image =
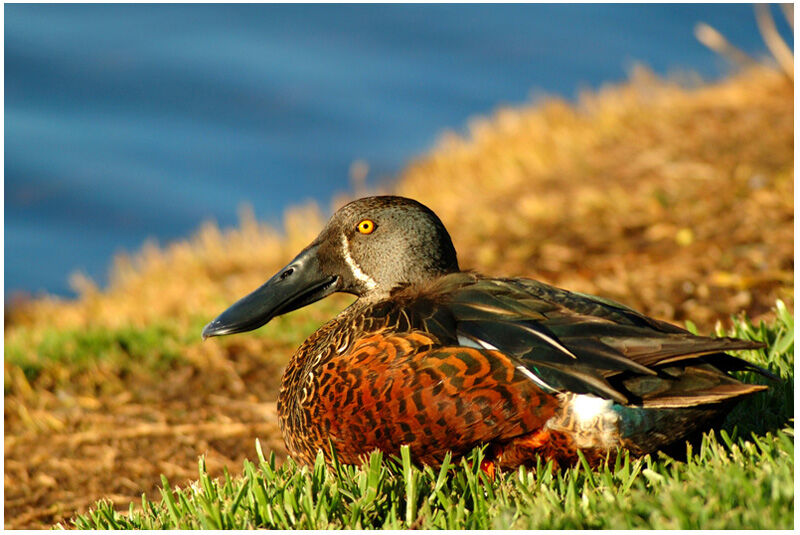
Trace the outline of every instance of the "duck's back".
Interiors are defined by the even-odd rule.
[[[327,453],[331,442],[344,462],[354,462],[376,448],[394,454],[407,443],[418,460],[436,465],[448,450],[458,455],[480,444],[489,444],[488,454],[500,466],[534,463],[537,454],[570,463],[580,448],[593,460],[622,445],[640,454],[658,449],[701,427],[727,408],[730,401],[765,387],[740,383],[725,372],[755,367],[722,351],[757,348],[759,344],[735,339],[699,337],[610,301],[565,291],[534,281],[523,279],[490,279],[467,273],[453,273],[422,287],[398,289],[389,298],[373,303],[357,302],[314,334],[295,353],[284,375],[279,402],[281,424],[290,454],[309,464],[320,448]]]

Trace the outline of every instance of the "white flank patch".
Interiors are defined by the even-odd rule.
[[[576,395],[572,401],[572,411],[580,423],[588,423],[602,416],[611,409],[612,404],[612,400],[608,400],[590,395]]]
[[[546,422],[545,428],[552,429],[565,433],[571,437],[579,448],[594,448],[609,449],[620,445],[619,427],[620,415],[612,409],[613,401],[603,399],[593,395],[573,394],[560,394],[561,404],[566,404],[566,411],[558,413]]]
[[[343,255],[354,276],[366,285],[367,289],[371,290],[377,287],[375,280],[361,270],[360,266],[355,262],[350,253],[349,247],[349,243],[346,236],[342,233],[342,249]]]

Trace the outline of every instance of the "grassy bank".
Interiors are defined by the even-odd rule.
[[[663,455],[632,460],[626,456],[593,471],[584,463],[562,472],[548,466],[502,474],[490,481],[480,469],[481,451],[476,449],[471,458],[436,469],[412,467],[406,449],[399,459],[386,459],[378,452],[360,467],[336,465],[328,472],[320,455],[314,468],[298,468],[291,460],[278,467],[273,454],[268,460],[259,446],[256,463],[245,462],[242,474],[214,481],[201,459],[198,481],[188,488],[172,488],[164,477],[160,502],[144,500],[120,514],[107,501],[73,520],[72,527],[91,529],[325,529],[330,528],[453,529],[785,529],[793,526],[794,473],[793,428],[788,425],[793,415],[793,318],[784,307],[778,306],[778,318],[771,328],[762,323],[758,328],[743,320],[737,321],[731,335],[770,343],[768,350],[747,352],[747,359],[769,367],[783,379],[768,391],[740,404],[718,435],[705,435],[699,445],[688,447],[685,463]]]
[[[471,122],[467,134],[445,134],[429,154],[412,163],[386,190],[416,198],[437,211],[453,236],[462,266],[490,274],[531,276],[567,288],[611,297],[660,318],[680,323],[691,319],[704,334],[741,311],[768,324],[764,335],[776,338],[789,320],[774,311],[776,298],[793,307],[793,86],[781,74],[757,67],[715,84],[692,87],[637,71],[627,83],[583,95],[576,104],[549,98]],[[70,301],[44,296],[5,310],[5,527],[45,527],[87,510],[103,496],[123,511],[143,494],[158,501],[161,473],[182,487],[197,479],[196,458],[204,453],[206,474],[240,473],[245,459],[255,459],[255,439],[281,462],[285,456],[273,408],[281,369],[298,343],[350,300],[341,295],[280,318],[255,333],[201,342],[201,326],[283,264],[317,234],[330,211],[353,196],[345,193],[325,208],[309,205],[287,210],[282,231],[263,225],[245,208],[238,227],[224,230],[208,222],[190,239],[160,247],[151,243],[135,254],[114,259],[108,287],[101,290],[83,276],[72,277],[80,297]],[[784,369],[784,385],[745,404],[750,413],[765,410],[765,398],[775,419],[770,426],[750,422],[747,412],[736,411],[730,424],[758,431],[757,440],[741,433],[740,451],[756,450],[741,467],[732,448],[722,446],[717,461],[732,465],[731,488],[760,473],[781,472],[776,484],[780,490],[788,468],[786,419],[791,417],[792,342],[771,365]],[[642,487],[631,499],[653,504],[655,487],[643,473],[645,467],[666,478],[673,465],[691,475],[705,460],[695,464],[642,464],[630,487],[599,485],[612,494]],[[553,509],[553,524],[536,524],[517,509],[517,496],[499,513],[478,518],[476,525],[508,514],[522,525],[573,525]],[[243,480],[267,477],[259,465],[227,487],[242,505],[255,489],[242,490]],[[587,497],[607,517],[628,510],[605,502],[602,492]],[[535,494],[563,500],[567,487],[541,482]],[[406,472],[386,466],[386,487],[402,486]],[[577,497],[594,480],[579,470],[563,476],[575,479]],[[236,522],[263,524],[252,508],[245,514],[236,505]],[[772,524],[785,526],[786,502],[782,497]],[[754,491],[760,498],[786,493],[764,486]],[[299,476],[292,489],[304,489],[311,472]],[[219,489],[220,511],[233,506]],[[433,514],[435,498],[428,526],[450,517]],[[610,467],[611,481],[630,481]],[[679,475],[666,481],[679,489],[685,482]],[[446,480],[454,494],[465,490],[454,480]],[[326,479],[318,485],[354,484]],[[740,527],[754,518],[742,512]],[[706,510],[717,520],[722,510]],[[294,477],[286,467],[280,478]]]
[[[75,520],[74,527],[85,529],[480,529],[778,529],[793,526],[793,434],[791,428],[745,442],[734,440],[724,431],[721,438],[707,437],[687,463],[649,457],[632,461],[628,458],[595,471],[581,465],[562,472],[552,471],[548,465],[501,475],[491,482],[478,470],[481,454],[476,451],[471,458],[436,470],[414,468],[405,458],[384,461],[378,452],[359,468],[339,467],[336,473],[326,470],[321,459],[313,469],[298,469],[291,461],[277,468],[273,458],[267,461],[260,454],[255,465],[246,461],[242,477],[213,481],[201,462],[198,486],[190,489],[170,489],[166,480],[161,503],[142,500],[140,509],[132,507],[127,514],[117,513],[107,501]]]

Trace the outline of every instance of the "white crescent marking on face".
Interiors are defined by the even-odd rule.
[[[342,250],[344,258],[351,270],[355,278],[364,283],[368,290],[372,290],[378,286],[375,280],[365,273],[355,261],[350,254],[349,244],[346,235],[342,234]]]

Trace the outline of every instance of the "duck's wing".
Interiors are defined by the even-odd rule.
[[[764,347],[761,343],[730,338],[714,338],[697,336],[670,324],[649,318],[625,306],[606,299],[565,291],[536,281],[523,279],[490,279],[460,273],[442,284],[449,285],[441,295],[435,314],[429,314],[426,325],[431,331],[441,333],[449,329],[461,345],[501,351],[522,365],[544,389],[592,394],[622,403],[649,406],[684,406],[716,402],[759,390],[763,386],[743,384],[725,372],[740,369],[749,369],[773,377],[769,372],[723,352]]]

